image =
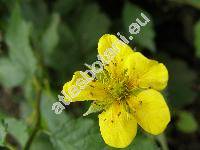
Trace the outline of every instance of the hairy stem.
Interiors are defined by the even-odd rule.
[[[35,81],[36,89],[36,122],[33,130],[30,136],[25,145],[25,146],[24,150],[29,150],[34,139],[36,135],[40,128],[41,120],[41,111],[40,107],[41,99],[41,93],[42,93],[40,85],[38,83],[37,79],[33,80]]]
[[[162,148],[162,150],[169,150],[168,146],[165,135],[163,134],[160,135],[156,137],[157,140],[160,144]]]

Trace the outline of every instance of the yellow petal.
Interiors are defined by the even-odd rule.
[[[114,35],[106,34],[105,35],[101,37],[98,43],[98,52],[101,58],[101,59],[104,63],[104,64],[108,63],[107,64],[105,67],[106,70],[114,77],[120,77],[118,76],[122,73],[122,69],[124,61],[126,58],[128,56],[133,53],[133,51],[128,45],[124,43],[115,36]]]
[[[137,97],[132,97],[128,102],[131,108],[133,108],[135,113],[135,117],[138,123],[143,129],[149,133],[156,135],[157,135],[163,132],[167,126],[170,121],[170,113],[167,105],[163,97],[158,91],[151,89],[147,90],[146,90],[138,94]]]
[[[107,94],[103,84],[97,81],[91,81],[89,82],[89,75],[87,79],[79,72],[81,71],[78,71],[74,73],[72,80],[66,83],[65,84],[63,87],[64,94],[65,96],[65,100],[68,101],[72,101],[72,102],[76,101],[93,100],[104,100],[108,98],[108,94]]]
[[[99,122],[101,134],[106,144],[107,144],[110,146],[118,148],[123,148],[128,146],[131,142],[135,136],[137,132],[137,123],[133,116],[133,115],[130,114],[126,112],[122,105],[117,103],[113,103],[105,112],[102,112],[99,116]]]
[[[136,86],[142,88],[152,88],[157,90],[161,90],[165,88],[167,84],[168,80],[168,72],[166,68],[163,64],[156,62],[158,61],[151,60],[147,58],[140,53],[138,52],[136,52],[129,56],[124,64],[124,68],[127,68],[128,70],[127,72],[131,83],[132,83],[133,86]]]
[[[150,68],[148,72],[146,72],[141,78],[140,76],[139,82],[139,86],[142,88],[148,88],[150,87],[157,90],[162,90],[167,86],[168,78],[168,72],[165,66],[161,63],[160,63],[156,65],[155,65]]]

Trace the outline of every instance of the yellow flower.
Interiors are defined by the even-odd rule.
[[[70,86],[77,84],[79,78],[79,86],[70,89],[77,92],[76,96],[71,97],[71,101],[94,100],[85,116],[86,115],[93,112],[102,111],[99,115],[99,123],[101,134],[106,144],[118,148],[122,148],[126,147],[131,143],[135,136],[137,131],[137,124],[142,127],[145,131],[154,135],[158,135],[164,131],[170,120],[170,113],[167,105],[162,95],[159,91],[163,90],[166,86],[168,81],[168,72],[165,66],[161,63],[147,58],[138,52],[134,52],[128,45],[120,43],[117,37],[113,35],[106,34],[100,38],[98,45],[98,52],[104,64],[104,70],[96,74],[96,78],[91,82],[87,82],[87,86],[84,87],[84,80],[80,83],[81,71],[76,72],[72,80],[64,85],[63,90],[68,95]],[[107,64],[105,56],[106,49],[107,50],[114,46],[115,50],[119,50],[115,57]],[[90,75],[84,76],[89,79]],[[65,101],[70,101],[67,97]]]

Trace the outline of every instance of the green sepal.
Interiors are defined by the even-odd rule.
[[[131,90],[130,93],[132,95],[136,96],[141,92],[147,89],[139,88],[135,88]]]
[[[94,113],[99,112],[104,110],[107,105],[104,100],[103,102],[101,101],[95,101],[93,102],[92,103],[87,111],[87,112],[84,113],[83,116],[86,116],[92,113]]]

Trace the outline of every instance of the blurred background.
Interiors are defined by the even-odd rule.
[[[52,104],[58,100],[57,96],[60,92],[64,83],[70,79],[76,70],[85,70],[84,63],[91,63],[96,60],[98,39],[105,33],[115,34],[119,31],[123,36],[129,37],[128,26],[138,18],[142,12],[148,16],[151,20],[149,24],[141,29],[141,32],[130,43],[130,47],[135,47],[147,57],[161,61],[166,65],[169,71],[169,84],[167,89],[163,92],[171,111],[172,119],[164,134],[157,136],[151,136],[139,129],[137,136],[130,146],[125,150],[200,150],[200,75],[200,0],[134,0],[130,1],[126,0],[0,0],[0,149],[17,150],[25,149],[38,150],[105,150],[114,149],[106,145],[100,135],[98,123],[97,114],[90,115],[86,117],[81,117],[89,106],[90,102],[75,103],[71,104],[61,115],[55,115],[51,108]]]

